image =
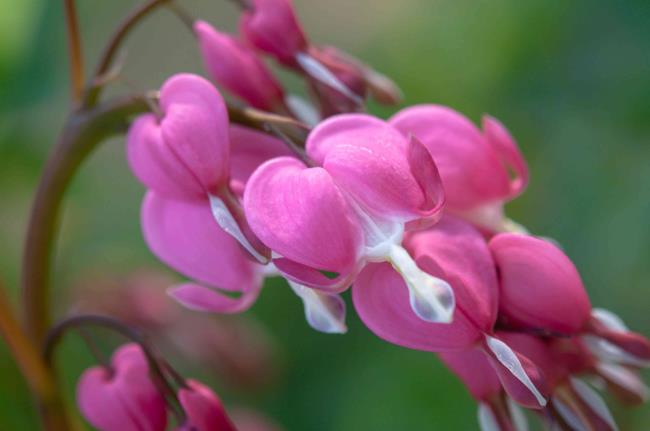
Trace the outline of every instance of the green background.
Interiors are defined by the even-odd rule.
[[[508,206],[509,215],[533,231],[559,240],[580,270],[594,304],[616,311],[634,329],[650,335],[650,3],[646,0],[612,2],[605,0],[400,0],[295,0],[301,19],[315,42],[336,44],[364,59],[396,80],[406,94],[405,104],[428,102],[447,104],[476,120],[486,111],[502,120],[517,138],[530,165],[532,181],[526,194]],[[245,404],[262,410],[289,430],[475,430],[475,405],[460,384],[429,354],[398,348],[375,338],[350,311],[347,336],[326,336],[310,330],[304,322],[299,301],[280,283],[265,290],[249,314],[265,324],[279,351],[278,377],[262,390],[249,392],[222,386],[218,378],[204,377],[218,389],[227,404]],[[69,104],[66,47],[61,2],[41,0],[0,0],[0,274],[16,294],[20,256],[30,202],[43,162],[63,122]],[[55,294],[59,314],[67,312],[66,288],[88,269],[121,275],[144,265],[159,266],[143,244],[138,223],[139,204],[143,191],[125,165],[123,138],[106,143],[84,165],[69,191],[56,263]],[[168,11],[163,10],[148,19],[129,41],[124,72],[127,84],[114,84],[111,92],[156,88],[171,73],[203,71],[192,36]],[[26,388],[4,345],[0,345],[0,430],[36,429],[35,415]],[[78,0],[87,67],[92,65],[109,31],[135,1]],[[82,343],[70,336],[58,358],[72,399],[74,380],[92,362]],[[192,14],[233,30],[236,8],[226,0],[180,1]],[[644,430],[650,426],[649,406],[624,411],[612,400],[613,410],[623,430]],[[393,111],[372,108],[382,116]],[[189,374],[204,375],[187,367]]]

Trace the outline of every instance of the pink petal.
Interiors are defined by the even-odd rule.
[[[230,92],[257,108],[271,111],[279,105],[283,104],[283,90],[278,82],[252,49],[246,46],[234,37],[218,31],[205,21],[197,21],[193,26],[198,38],[202,55],[206,68],[214,81]]]
[[[274,264],[284,277],[294,282],[316,289],[331,293],[338,293],[347,289],[351,284],[358,271],[356,266],[347,272],[341,273],[332,278],[327,277],[319,271],[310,267],[290,260],[285,258],[278,258],[273,260]]]
[[[220,292],[216,289],[203,286],[192,283],[186,283],[181,285],[170,288],[167,292],[172,298],[186,307],[198,311],[221,313],[238,313],[246,310],[251,307],[257,298],[261,287],[260,285],[251,285],[244,290],[239,297],[234,297]]]
[[[250,260],[234,238],[222,230],[213,219],[208,201],[189,202],[166,199],[150,191],[144,199],[141,211],[141,220],[144,237],[149,247],[158,258],[175,270],[188,277],[208,285],[231,291],[244,292],[252,290],[261,283],[260,267]]]
[[[441,352],[467,349],[482,338],[482,333],[457,307],[451,324],[431,323],[423,320],[414,313],[411,308],[408,291],[402,277],[387,263],[380,264],[368,264],[361,272],[355,281],[352,290],[353,303],[361,319],[368,328],[379,337],[391,343],[412,349],[435,352]]]
[[[222,98],[215,88],[207,81],[195,75],[181,74],[171,78],[163,85],[160,95],[160,105],[164,115],[160,122],[151,114],[146,114],[138,119],[132,127],[127,140],[127,153],[130,165],[138,178],[148,187],[170,197],[195,199],[209,193],[214,193],[225,183],[228,177],[229,142],[227,133],[228,119],[226,108]]]
[[[244,186],[257,167],[271,158],[283,156],[293,156],[292,153],[282,141],[268,134],[264,133],[248,128],[236,125],[231,125],[229,131],[231,146],[230,167],[231,183],[236,182]]]
[[[580,277],[577,270],[571,261],[559,248],[547,241],[526,235],[516,234],[499,234],[492,239],[489,244],[500,274],[500,310],[506,324],[521,328],[544,330],[562,334],[574,334],[582,330],[589,319],[591,306]]]
[[[424,179],[420,173],[417,179],[412,171],[412,164],[416,167],[424,167],[427,173],[435,174],[436,170],[431,159],[422,159],[419,163],[415,163],[410,153],[423,154],[417,147],[417,143],[408,140],[386,122],[365,114],[343,114],[329,119],[319,124],[309,135],[306,145],[308,155],[330,173],[338,185],[348,193],[366,209],[378,216],[390,220],[408,221],[419,217],[423,214],[438,210],[440,202],[433,202],[431,198],[439,198],[441,191],[432,191],[430,187],[422,188]],[[435,184],[437,178],[434,174],[431,184]]]
[[[453,288],[457,306],[470,317],[482,332],[490,332],[496,320],[499,294],[494,262],[484,238],[481,233],[468,223],[450,216],[445,216],[433,227],[427,230],[414,232],[407,235],[404,244],[415,260],[420,268],[432,275],[446,280]]]
[[[502,390],[502,386],[498,376],[493,368],[484,352],[478,348],[472,348],[458,352],[447,352],[438,354],[440,358],[461,380],[475,399],[480,400],[488,399],[500,394]]]
[[[193,380],[186,380],[187,388],[181,388],[178,392],[178,398],[187,416],[187,421],[186,426],[195,431],[236,431],[235,427],[226,413],[221,401],[211,389],[197,381]]]
[[[438,105],[419,105],[402,110],[388,121],[406,136],[413,134],[427,147],[440,173],[445,191],[447,207],[455,211],[465,211],[485,204],[507,199],[511,192],[508,173],[495,150],[483,137],[477,127],[461,114],[449,108]]]
[[[320,270],[347,273],[356,264],[362,244],[362,235],[355,217],[330,175],[322,168],[308,168],[300,161],[287,157],[279,157],[265,163],[256,170],[249,180],[244,196],[244,205],[246,216],[253,231],[264,244],[280,255],[301,264]]]
[[[520,194],[527,186],[529,178],[528,166],[515,141],[503,124],[495,118],[485,115],[482,120],[484,135],[487,142],[493,146],[506,168],[512,170],[515,176],[510,183],[510,199]]]
[[[260,50],[272,55],[285,64],[294,65],[294,57],[298,53],[306,50],[307,46],[306,38],[296,16],[294,8],[290,0],[253,0],[251,8],[244,11],[241,17],[239,25],[241,34],[245,37],[248,43]]]
[[[106,431],[162,431],[166,428],[167,418],[165,400],[149,377],[148,365],[145,357],[140,347],[134,344],[128,344],[123,346],[114,353],[112,360],[113,372],[103,367],[94,367],[87,370],[81,376],[77,385],[77,401],[80,409],[85,418],[96,428]]]

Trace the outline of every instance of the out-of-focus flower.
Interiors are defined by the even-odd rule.
[[[450,282],[457,300],[452,323],[445,325],[426,322],[408,312],[409,304],[403,286],[404,282],[396,271],[385,263],[367,265],[358,277],[352,289],[354,305],[363,322],[378,336],[392,343],[409,348],[433,352],[463,352],[478,348],[490,363],[510,396],[523,405],[534,408],[545,404],[545,385],[543,377],[530,359],[509,348],[506,344],[495,336],[493,327],[497,318],[498,287],[494,264],[482,235],[468,223],[447,216],[431,229],[409,233],[404,245],[422,270],[437,277],[443,277]]]
[[[609,346],[619,349],[641,361],[650,361],[650,341],[641,335],[629,331],[613,314],[592,313],[591,305],[579,274],[572,262],[558,247],[548,241],[527,235],[506,233],[497,235],[490,241],[489,245],[498,269],[500,280],[500,312],[504,324],[517,329],[534,330],[554,334],[569,335],[584,334],[601,339]]]
[[[96,366],[85,371],[80,378],[77,385],[77,400],[81,413],[93,426],[102,431],[164,431],[167,423],[166,403],[164,398],[150,377],[147,359],[140,347],[135,344],[125,344],[114,353],[109,366]]]
[[[336,293],[348,287],[360,269],[368,262],[388,261],[399,270],[406,282],[414,312],[424,320],[448,322],[453,311],[454,302],[452,290],[447,283],[420,270],[401,244],[405,228],[427,226],[439,218],[443,200],[435,166],[425,148],[415,139],[408,140],[388,124],[371,116],[350,114],[335,117],[322,123],[311,132],[306,143],[307,155],[319,166],[309,167],[295,159],[281,157],[270,160],[258,168],[248,182],[244,196],[245,212],[251,227],[261,241],[278,255],[273,262],[286,277],[303,285]],[[338,275],[331,280],[322,271],[334,272]]]
[[[284,94],[280,84],[252,49],[245,45],[233,36],[218,31],[205,21],[197,21],[194,26],[199,42],[201,52],[206,69],[214,81],[233,94],[256,108],[274,112],[287,110],[284,106]]]
[[[230,409],[230,415],[238,431],[282,431],[282,427],[281,427],[269,418],[256,411],[246,408],[236,408]]]
[[[487,116],[483,117],[483,132],[461,114],[449,108],[438,105],[420,105],[403,109],[388,121],[406,135],[414,134],[422,142],[431,154],[440,172],[447,200],[446,208],[459,215],[492,232],[498,232],[515,229],[522,230],[505,218],[503,212],[503,204],[521,194],[528,184],[528,171],[526,163],[514,140],[502,124],[494,118]],[[510,172],[514,173],[514,178],[510,177]]]
[[[195,380],[186,380],[186,386],[178,390],[178,398],[181,405],[186,414],[186,422],[179,427],[179,431],[236,431],[237,429],[228,416],[218,396],[208,387]]]
[[[293,6],[290,0],[253,0],[249,8],[244,9],[240,21],[240,32],[251,45],[264,52],[273,56],[279,61],[289,66],[296,66],[296,55],[307,50],[308,42],[295,14]]]

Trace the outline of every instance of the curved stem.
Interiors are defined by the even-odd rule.
[[[77,17],[75,0],[64,0],[64,4],[67,32],[69,50],[71,85],[72,99],[75,103],[80,101],[82,95],[84,82],[84,72],[83,57]]]
[[[141,348],[148,362],[149,368],[155,382],[163,394],[170,398],[174,401],[173,410],[179,423],[183,423],[185,418],[173,388],[169,383],[160,365],[160,361],[157,357],[152,346],[144,335],[135,329],[123,324],[117,320],[108,316],[96,315],[77,315],[63,320],[53,326],[45,338],[43,350],[43,357],[46,363],[50,368],[54,368],[53,364],[54,360],[54,351],[59,342],[67,331],[75,329],[80,330],[87,326],[93,326],[103,328],[117,333],[133,342],[137,343]],[[174,374],[174,378],[178,377]]]
[[[166,3],[171,0],[150,0],[135,8],[129,15],[127,15],[112,35],[101,56],[94,72],[93,81],[101,77],[108,72],[117,53],[123,42],[137,24],[150,13],[158,7]],[[103,85],[97,85],[92,81],[84,97],[84,106],[89,107],[94,106],[98,101],[103,89]]]
[[[126,127],[127,121],[132,115],[147,111],[148,106],[142,97],[127,97],[110,101],[87,111],[78,111],[69,118],[58,141],[52,150],[43,172],[32,208],[22,263],[22,287],[24,314],[27,329],[35,343],[40,343],[50,320],[49,299],[49,289],[52,249],[55,237],[62,198],[66,189],[78,167],[88,154],[103,140]]]

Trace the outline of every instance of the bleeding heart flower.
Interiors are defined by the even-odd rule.
[[[187,417],[186,421],[179,429],[179,431],[236,431],[236,428],[228,416],[218,396],[208,387],[195,380],[186,380],[186,387],[182,388],[178,391],[178,399],[185,412]]]
[[[650,360],[650,341],[639,334],[631,332],[612,314],[592,313],[591,305],[579,274],[572,262],[558,247],[548,241],[526,235],[505,233],[497,235],[490,241],[489,245],[498,269],[500,280],[500,312],[504,323],[512,328],[542,331],[546,333],[568,335],[587,334],[608,343],[606,347],[616,348],[641,361]]]
[[[238,242],[215,223],[209,207],[200,202],[183,201],[165,198],[154,192],[149,192],[143,202],[141,219],[145,240],[154,254],[170,267],[197,282],[189,282],[167,290],[171,296],[185,306],[195,310],[225,313],[243,312],[254,303],[260,291],[264,276],[275,275],[275,269],[253,263],[239,246]],[[243,191],[251,172],[268,157],[285,154],[288,150],[277,140],[266,135],[236,126],[231,126],[230,135],[233,145],[231,182],[236,184],[232,189]],[[338,295],[315,291],[290,280],[291,287],[303,301],[308,322],[317,330],[329,333],[345,332],[345,304]],[[227,292],[237,292],[241,295],[236,298],[225,294]]]
[[[420,270],[409,255],[400,245],[406,228],[434,223],[439,216],[443,199],[435,166],[427,152],[416,139],[408,140],[386,123],[370,115],[340,115],[322,123],[311,132],[306,143],[307,155],[320,166],[309,167],[296,159],[278,158],[266,162],[250,177],[244,196],[245,212],[251,227],[260,240],[277,254],[273,264],[288,278],[304,285],[333,292],[345,290],[365,263],[388,261],[397,268],[407,282],[413,308],[420,317],[426,320],[448,322],[453,311],[453,294],[447,283]],[[335,279],[327,278],[321,271],[338,273]]]
[[[254,51],[232,36],[218,31],[209,24],[203,21],[197,21],[194,26],[194,30],[198,38],[201,52],[205,66],[214,81],[255,108],[271,111],[284,111],[284,94],[281,86]]]
[[[505,219],[503,213],[503,204],[522,193],[528,182],[528,171],[525,161],[512,137],[501,123],[488,115],[483,118],[483,134],[474,124],[461,114],[449,108],[438,105],[419,105],[402,110],[390,119],[390,123],[405,134],[413,134],[427,147],[439,169],[447,199],[447,208],[482,227],[495,232],[522,228]],[[510,170],[516,175],[510,179]]]
[[[142,350],[137,344],[126,344],[115,351],[112,357],[110,366],[98,366],[90,368],[83,373],[77,384],[77,402],[81,412],[88,422],[98,429],[104,431],[164,431],[167,423],[166,403],[164,398],[150,377],[147,359]]]
[[[262,51],[273,56],[280,62],[294,67],[296,54],[307,50],[308,42],[295,13],[291,0],[253,0],[252,5],[243,12],[240,21],[240,32],[245,38],[249,44]]]
[[[493,336],[493,329],[497,316],[498,287],[494,264],[482,235],[467,222],[447,216],[429,230],[409,233],[404,243],[407,250],[414,258],[418,266],[431,275],[447,279],[454,290],[456,305],[453,322],[447,325],[426,322],[409,313],[409,300],[403,287],[404,282],[397,272],[385,263],[367,265],[355,281],[352,292],[355,307],[363,322],[378,336],[392,343],[413,349],[435,352],[460,352],[479,348],[490,362],[510,396],[521,404],[532,407],[544,405],[544,384],[540,373],[529,359],[511,350],[504,342]]]

